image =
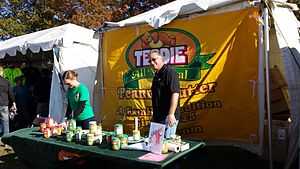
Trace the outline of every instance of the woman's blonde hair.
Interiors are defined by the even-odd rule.
[[[63,79],[66,80],[64,79],[69,79],[74,80],[72,79],[77,79],[78,75],[75,71],[71,70],[67,70],[69,71],[65,71],[63,74]]]

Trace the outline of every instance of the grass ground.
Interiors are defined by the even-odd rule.
[[[5,145],[1,144],[0,149],[0,169],[29,169],[28,167],[21,162],[14,152],[12,148],[8,146],[3,146]]]

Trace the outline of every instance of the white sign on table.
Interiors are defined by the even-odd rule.
[[[161,154],[163,146],[163,142],[165,131],[165,125],[163,124],[152,122],[150,124],[149,138],[149,142],[150,150],[152,153]]]

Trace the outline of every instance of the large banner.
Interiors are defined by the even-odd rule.
[[[158,50],[164,56],[170,56],[169,64],[176,69],[180,82],[180,107],[181,115],[178,133],[184,137],[204,139],[239,141],[247,143],[258,143],[258,137],[259,119],[257,89],[255,83],[258,79],[258,24],[259,12],[255,7],[238,11],[199,16],[194,15],[176,20],[160,29],[154,29],[147,25],[137,25],[108,31],[103,34],[101,67],[103,72],[99,72],[103,78],[103,95],[100,99],[101,105],[100,115],[103,120],[103,126],[110,129],[116,123],[123,123],[125,130],[130,132],[134,126],[134,116],[140,119],[139,124],[142,131],[148,131],[152,114],[151,97],[151,85],[154,72],[149,63],[149,53],[153,50]]]

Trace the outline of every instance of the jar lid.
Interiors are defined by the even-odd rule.
[[[92,125],[96,125],[97,124],[96,121],[90,121],[89,124]]]

